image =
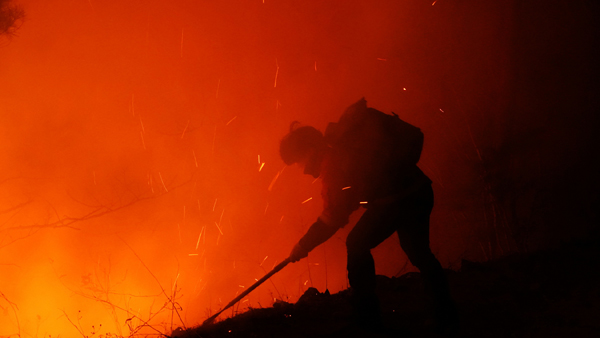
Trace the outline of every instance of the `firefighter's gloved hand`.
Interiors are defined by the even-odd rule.
[[[337,230],[337,228],[329,226],[323,222],[319,217],[316,222],[311,225],[311,226],[302,238],[298,242],[295,246],[291,253],[289,257],[291,262],[295,262],[307,256],[310,251],[330,238]]]
[[[294,247],[289,256],[290,261],[292,262],[296,262],[308,256],[308,251],[305,249],[298,243]]]

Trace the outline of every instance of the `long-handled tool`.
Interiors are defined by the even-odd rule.
[[[268,273],[239,295],[229,303],[217,313],[205,320],[202,325],[211,324],[220,314],[233,305],[242,299],[252,291],[276,273],[285,267],[289,263],[291,262],[290,258],[287,258],[276,266]]]

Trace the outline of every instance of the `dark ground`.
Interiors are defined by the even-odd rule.
[[[600,285],[599,281],[600,241],[589,241],[568,244],[558,249],[528,254],[512,255],[499,260],[483,263],[463,262],[461,272],[447,271],[453,295],[458,305],[461,319],[461,337],[600,337]],[[255,309],[211,325],[173,332],[173,336],[210,338],[223,337],[430,337],[438,337],[432,329],[419,273],[409,273],[397,278],[378,277],[378,292],[381,300],[384,320],[388,333],[384,334],[367,332],[352,324],[348,300],[349,290],[332,295],[311,288],[294,304],[279,301],[270,308]]]

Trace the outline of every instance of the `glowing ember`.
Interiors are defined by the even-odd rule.
[[[227,126],[237,118],[237,116],[235,116],[227,122],[226,125]]]

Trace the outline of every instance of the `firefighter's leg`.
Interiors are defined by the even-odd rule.
[[[358,320],[363,324],[369,326],[375,326],[380,324],[380,313],[379,302],[375,293],[376,282],[375,267],[373,257],[370,250],[375,247],[395,232],[395,226],[387,222],[381,222],[385,217],[385,210],[379,210],[379,208],[374,208],[366,211],[354,228],[349,234],[346,241],[347,251],[347,265],[349,282],[352,289],[352,303],[354,312]]]
[[[402,248],[413,265],[417,267],[421,273],[426,291],[432,299],[433,303],[434,318],[438,329],[448,333],[452,333],[458,329],[458,317],[455,305],[450,295],[447,277],[440,263],[432,253],[429,244],[429,221],[430,215],[433,205],[433,191],[429,188],[416,194],[412,200],[408,202],[407,206],[411,212],[403,215],[399,222],[398,235],[400,242]]]

